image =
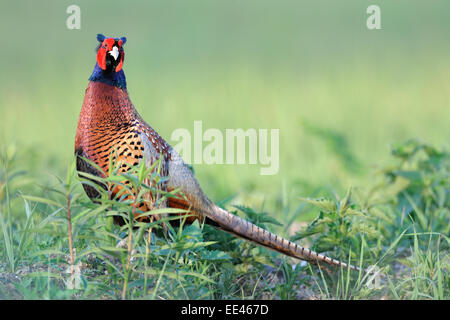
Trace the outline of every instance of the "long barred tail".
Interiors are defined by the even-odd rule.
[[[345,268],[349,268],[356,271],[360,271],[360,268],[340,261],[315,252],[307,248],[302,247],[293,242],[281,237],[255,225],[248,221],[230,213],[214,205],[214,210],[208,213],[206,222],[216,227],[246,240],[292,257],[307,261],[314,264],[318,264],[322,262],[327,264]]]

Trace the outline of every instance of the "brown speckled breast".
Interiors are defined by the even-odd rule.
[[[125,172],[130,168],[125,164],[136,165],[145,157],[151,162],[155,161],[161,152],[164,158],[161,175],[168,175],[167,162],[170,158],[170,147],[140,116],[131,102],[126,90],[99,82],[90,82],[87,88],[78,124],[75,142],[75,153],[96,163],[102,169],[102,173],[81,158],[77,156],[77,170],[104,177],[108,173],[111,153],[112,159],[120,167],[119,172]],[[100,195],[94,188],[87,185],[83,185],[88,196],[93,200]],[[140,203],[138,208],[145,212],[150,209],[146,204]],[[121,189],[118,187],[113,191],[113,195]],[[148,149],[152,148],[152,152],[144,149],[146,144]]]

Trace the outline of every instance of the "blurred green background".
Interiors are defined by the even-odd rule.
[[[390,144],[412,138],[419,138],[438,147],[448,145],[450,114],[450,3],[446,1],[362,1],[285,1],[250,0],[202,1],[110,1],[3,1],[0,5],[0,27],[2,31],[0,93],[0,142],[3,147],[14,142],[18,148],[31,148],[43,164],[35,167],[38,175],[63,175],[73,158],[75,131],[87,81],[95,63],[96,33],[127,37],[124,68],[132,101],[145,120],[172,144],[171,133],[178,128],[186,128],[193,132],[193,120],[203,120],[203,130],[209,128],[280,129],[280,170],[276,176],[260,176],[260,165],[195,165],[196,174],[206,192],[216,202],[235,195],[234,202],[257,207],[264,205],[275,216],[285,201],[296,207],[301,202],[295,197],[312,195],[320,185],[340,193],[352,185],[363,186],[372,179],[373,167],[388,158]],[[368,30],[366,9],[371,3],[381,6],[381,30]],[[81,7],[81,30],[68,30],[66,7],[75,3]]]

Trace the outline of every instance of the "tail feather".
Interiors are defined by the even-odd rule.
[[[361,269],[355,266],[354,266],[315,252],[307,248],[300,246],[293,242],[283,238],[264,229],[253,224],[252,223],[216,206],[214,206],[212,211],[209,212],[205,215],[207,216],[206,223],[210,224],[229,233],[267,248],[295,258],[307,261],[314,264],[326,263],[327,264],[359,271]]]

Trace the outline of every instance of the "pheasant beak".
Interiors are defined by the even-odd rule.
[[[117,59],[119,56],[119,51],[117,46],[114,46],[111,51],[108,51],[108,53],[115,59],[113,60],[117,60]]]

